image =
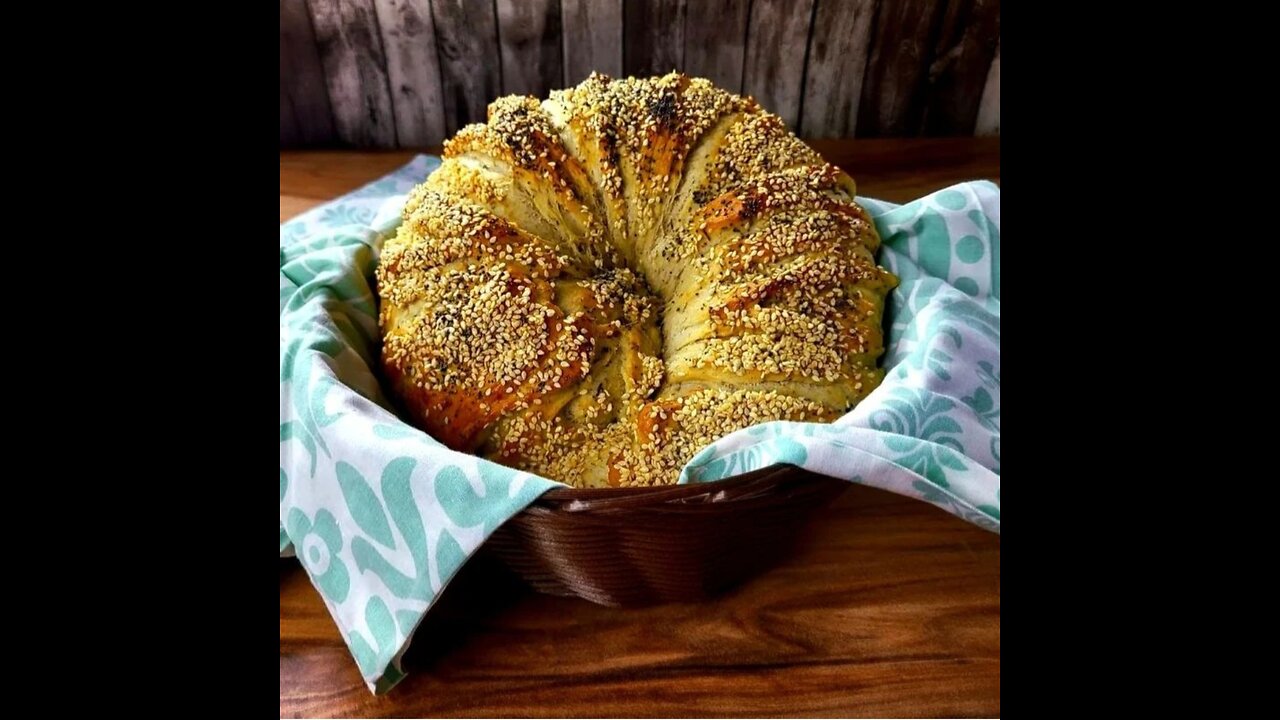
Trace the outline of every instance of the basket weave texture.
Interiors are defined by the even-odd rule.
[[[778,465],[724,480],[678,486],[608,489],[557,489],[548,492],[492,534],[485,546],[508,568],[539,592],[575,597],[608,606],[634,606],[704,599],[723,591],[772,566],[785,557],[810,515],[839,495],[849,483],[788,465]]]

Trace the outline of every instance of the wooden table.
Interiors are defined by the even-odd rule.
[[[714,601],[624,611],[529,592],[482,557],[464,567],[419,628],[404,663],[409,676],[385,697],[371,696],[319,596],[295,560],[281,560],[280,690],[282,716],[771,716],[999,716],[1000,538],[919,502],[858,485],[818,515],[792,559]],[[998,140],[966,139],[814,142],[827,158],[855,175],[862,195],[903,202],[959,181],[982,178],[999,181]],[[414,153],[288,152],[281,154],[281,221],[398,167]]]

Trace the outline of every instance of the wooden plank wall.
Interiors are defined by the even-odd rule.
[[[484,120],[487,103],[501,94],[546,95],[550,90],[578,83],[594,69],[615,76],[660,74],[674,69],[709,78],[722,87],[756,97],[806,138],[999,134],[999,0],[280,0],[281,147],[424,147],[438,144],[465,124]]]

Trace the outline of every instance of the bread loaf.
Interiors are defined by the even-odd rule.
[[[662,77],[614,79],[598,74],[547,99],[504,97],[490,104],[487,123],[467,126],[445,145],[443,165],[409,196],[398,232],[385,242],[377,271],[383,367],[393,394],[411,420],[446,445],[577,486],[638,486],[674,483],[681,468],[700,448],[733,431],[769,420],[831,421],[850,409],[881,382],[883,302],[898,280],[875,262],[880,239],[865,210],[854,202],[855,182],[790,133],[783,122],[753,101],[716,88],[707,81],[673,73]]]

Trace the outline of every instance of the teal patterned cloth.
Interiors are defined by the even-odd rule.
[[[382,237],[397,225],[403,196],[440,164],[437,158],[419,155],[410,164],[352,193],[282,224],[280,250],[280,555],[296,555],[324,599],[372,691],[382,693],[404,677],[399,661],[422,617],[463,564],[496,528],[557,483],[446,448],[394,416],[373,372],[379,341],[372,278]],[[924,500],[980,526],[999,533],[1000,354],[999,349],[999,189],[987,181],[960,184],[901,206],[861,198],[885,240],[880,261],[903,280],[888,301],[887,380],[851,412],[832,424],[772,422],[739,431],[702,450],[684,469],[679,482],[710,481],[782,462]]]

